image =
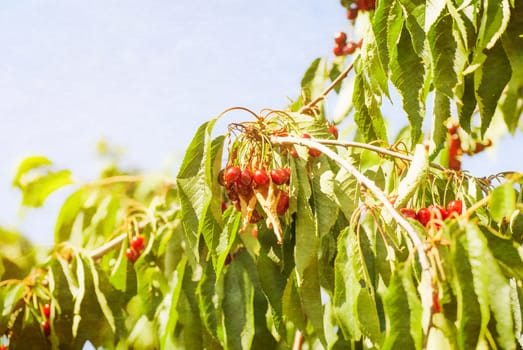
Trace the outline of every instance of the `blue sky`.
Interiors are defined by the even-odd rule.
[[[64,195],[52,196],[42,209],[25,211],[22,217],[18,213],[19,194],[9,186],[17,162],[25,156],[36,154],[48,156],[60,167],[71,169],[78,179],[94,178],[100,169],[94,147],[101,138],[126,150],[125,161],[148,171],[163,170],[171,159],[180,160],[187,144],[198,126],[230,106],[244,106],[257,111],[264,107],[284,108],[288,98],[298,96],[301,76],[311,61],[318,56],[332,57],[333,36],[336,31],[348,29],[348,23],[338,1],[312,0],[275,0],[253,1],[240,0],[144,1],[10,0],[0,4],[0,111],[2,130],[0,138],[0,225],[18,226],[35,242],[51,244],[54,219]],[[464,164],[485,174],[510,168],[523,171],[523,158],[504,163],[498,152]],[[517,140],[507,140],[507,145],[518,148]]]

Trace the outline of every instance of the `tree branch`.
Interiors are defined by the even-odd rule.
[[[314,106],[324,99],[329,92],[333,89],[334,89],[337,84],[344,79],[353,68],[353,62],[347,67],[346,67],[344,71],[340,73],[336,79],[318,96],[313,100],[306,105],[301,108],[298,112],[299,113],[304,113],[311,110]]]
[[[384,192],[371,180],[358,171],[354,166],[341,157],[336,153],[321,143],[315,140],[293,137],[271,137],[271,142],[275,144],[285,145],[286,144],[298,144],[310,148],[314,148],[320,151],[328,157],[335,161],[356,178],[359,183],[365,185],[377,199],[382,203],[384,208],[407,233],[418,253],[418,258],[422,269],[422,273],[429,281],[433,280],[429,262],[424,249],[423,243],[412,226],[394,206],[390,202]]]

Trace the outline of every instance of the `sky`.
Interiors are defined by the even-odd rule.
[[[168,169],[173,175],[196,128],[228,107],[243,106],[258,111],[266,107],[284,109],[289,99],[298,96],[300,79],[313,59],[320,56],[332,59],[333,36],[338,31],[350,28],[344,12],[337,0],[266,0],[262,1],[230,0],[153,1],[117,0],[7,0],[0,3],[0,122],[0,225],[18,228],[37,244],[52,245],[53,223],[66,193],[62,191],[50,197],[42,209],[19,210],[20,194],[10,186],[18,162],[26,156],[38,154],[47,156],[60,168],[70,168],[77,179],[94,179],[100,170],[100,162],[95,150],[97,142],[102,139],[125,150],[124,161],[147,172]],[[464,163],[471,172],[483,175],[509,169],[523,171],[523,157],[501,157],[523,145],[516,137],[500,142],[498,149]]]

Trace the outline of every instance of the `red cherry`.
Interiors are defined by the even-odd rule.
[[[282,215],[288,210],[289,204],[289,195],[286,193],[288,192],[282,192],[280,195],[279,202],[278,200],[276,211],[277,209],[277,214]]]
[[[137,260],[139,256],[139,252],[137,252],[134,248],[130,247],[126,249],[125,254],[128,260],[132,263],[133,263]]]
[[[367,0],[357,0],[357,3],[359,10],[364,11],[365,11],[369,10],[367,2]]]
[[[254,210],[252,214],[250,219],[250,223],[254,223],[252,224],[259,222],[264,217],[256,210]]]
[[[319,157],[317,156],[321,155],[321,151],[318,150],[313,148],[309,148],[308,153],[313,157]]]
[[[289,180],[289,175],[285,170],[280,168],[276,168],[276,169],[271,170],[270,174],[272,181],[278,185],[286,184]]]
[[[2,345],[1,347],[0,345],[0,350],[8,350],[8,347],[4,345]]]
[[[225,171],[224,175],[224,179],[226,183],[232,183],[236,182],[240,178],[241,170],[238,166],[229,166]]]
[[[51,332],[51,326],[49,320],[45,320],[41,322],[41,326],[44,334],[45,336],[49,336]]]
[[[252,228],[251,232],[253,237],[256,238],[258,237],[258,228],[255,224]]]
[[[340,45],[336,45],[333,50],[334,55],[337,56],[342,56],[343,54],[344,49],[345,45],[341,46]]]
[[[338,139],[339,133],[338,135],[338,130],[334,124],[330,124],[328,128],[329,128],[329,132],[332,134],[335,139]]]
[[[144,248],[144,244],[145,240],[144,236],[140,235],[138,235],[133,237],[132,238],[130,244],[133,249],[138,252],[142,251]]]
[[[368,10],[375,10],[376,7],[375,0],[367,0],[367,6]]]
[[[428,208],[421,208],[417,213],[417,219],[422,225],[426,226],[430,220],[431,218],[431,213]]]
[[[307,133],[304,133],[300,136],[303,138],[305,138],[310,139],[311,137],[311,135]]]
[[[291,154],[293,158],[297,158],[299,157],[298,153],[294,147],[291,152]]]
[[[459,127],[459,124],[453,121],[452,121],[447,124],[447,129],[449,134],[452,135],[456,134]]]
[[[245,186],[249,186],[251,184],[252,180],[252,176],[250,171],[246,169],[245,169],[241,171],[239,179],[239,182]]]
[[[417,219],[416,211],[414,209],[410,208],[402,208],[398,211],[401,211],[399,212],[405,216],[405,217],[413,219]]]
[[[429,207],[428,208],[431,214],[431,219],[433,219],[444,220],[447,216],[447,211],[442,206],[438,205],[429,205]]]
[[[269,182],[269,177],[265,169],[257,169],[254,173],[253,178],[254,182],[259,186],[261,187],[266,186]]]
[[[354,2],[352,2],[349,6],[348,10],[347,11],[347,19],[353,21],[355,20],[358,14],[358,4]]]
[[[343,50],[343,54],[346,55],[348,55],[353,54],[358,46],[358,44],[354,42],[350,41],[352,42],[348,42],[346,46],[344,46]]]
[[[228,265],[232,262],[233,256],[229,253],[226,257],[224,263],[224,265]]]
[[[51,305],[49,303],[45,303],[42,307],[42,312],[45,318],[48,319],[50,318],[51,310]]]
[[[346,43],[347,37],[346,33],[342,31],[341,31],[337,33],[334,38],[335,43],[340,46],[344,45]]]
[[[287,175],[287,179],[286,184],[289,184],[290,180],[289,182],[291,175],[291,168],[287,167],[285,168],[283,168],[283,169]]]
[[[461,215],[463,207],[463,204],[461,200],[457,199],[450,201],[447,206],[447,210],[449,218],[452,214],[452,213],[456,213],[457,215]]]

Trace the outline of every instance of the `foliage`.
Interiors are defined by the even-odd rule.
[[[301,81],[302,95],[285,110],[266,110],[258,114],[241,107],[249,121],[231,123],[225,136],[213,133],[223,114],[203,124],[195,133],[176,178],[120,172],[114,165],[93,183],[74,183],[68,170],[57,170],[49,159],[37,155],[23,161],[12,184],[22,191],[22,206],[41,207],[50,193],[69,184],[75,188],[62,205],[55,227],[55,246],[44,261],[37,262],[33,251],[18,234],[1,230],[0,345],[10,349],[81,348],[86,342],[108,349],[238,349],[242,348],[413,349],[515,349],[523,346],[521,297],[523,292],[523,174],[505,173],[482,179],[460,170],[460,154],[480,152],[488,144],[484,138],[490,126],[503,120],[510,132],[516,131],[523,107],[523,2],[504,0],[463,1],[377,0],[375,9],[361,12],[354,23],[363,34],[361,47],[351,56],[314,60]],[[396,91],[400,97],[408,125],[390,145],[381,102]],[[339,141],[324,101],[331,90],[338,95],[336,124],[353,118],[357,126],[353,141]],[[266,171],[267,181],[255,171]]]

